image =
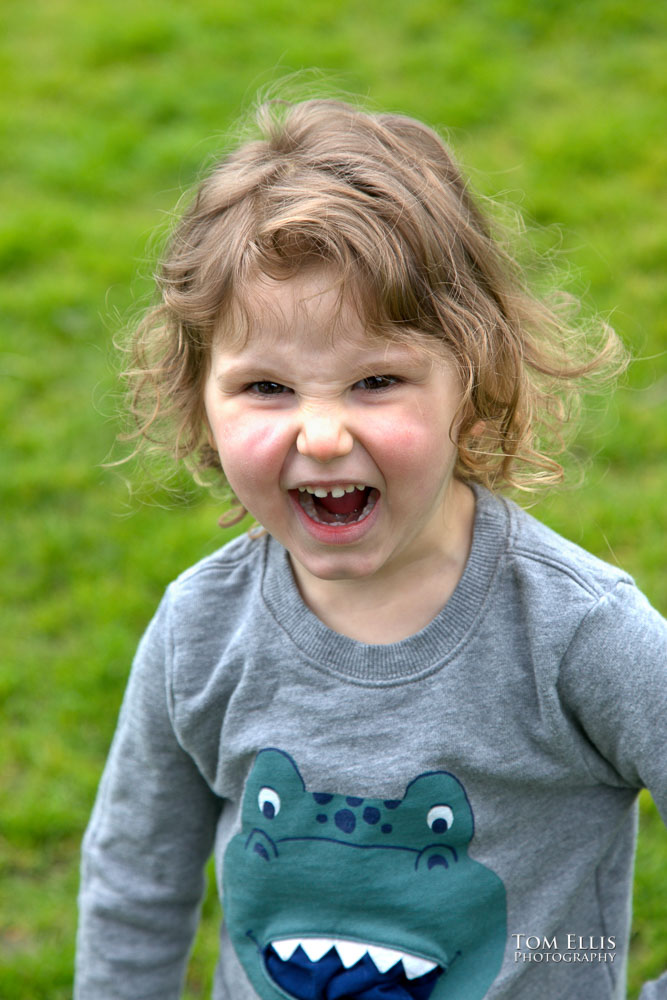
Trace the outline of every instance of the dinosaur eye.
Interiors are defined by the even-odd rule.
[[[453,813],[449,805],[434,805],[429,811],[427,815],[427,825],[436,833],[444,833],[452,826],[454,819]]]
[[[275,790],[269,787],[264,787],[259,791],[258,800],[259,809],[267,819],[272,819],[279,813],[281,804],[279,795]]]

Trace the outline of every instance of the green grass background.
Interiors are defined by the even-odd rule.
[[[584,310],[609,315],[637,359],[610,409],[591,407],[575,453],[588,466],[585,483],[542,500],[535,512],[567,536],[630,571],[655,604],[667,609],[664,555],[666,477],[664,404],[667,393],[664,267],[666,262],[664,113],[665,7],[640,0],[411,0],[312,0],[308,5],[294,0],[30,0],[4,0],[0,10],[0,267],[0,357],[2,552],[0,631],[1,766],[0,779],[0,995],[6,1000],[61,1000],[70,996],[79,844],[102,768],[135,645],[170,578],[223,541],[215,502],[196,493],[187,501],[186,478],[177,475],[175,495],[148,488],[150,506],[130,496],[120,474],[102,469],[119,426],[111,335],[150,295],[150,235],[164,226],[182,190],[192,184],[256,89],[291,71],[317,65],[339,88],[367,96],[380,107],[410,113],[446,130],[478,189],[524,212],[534,244],[553,253],[572,287],[584,296]],[[667,967],[667,837],[651,799],[642,793],[629,995],[636,998],[640,982]],[[209,995],[218,907],[209,893],[186,987],[189,1000]]]

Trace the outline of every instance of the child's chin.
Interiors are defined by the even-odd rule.
[[[329,553],[325,555],[318,555],[306,552],[300,552],[295,549],[290,554],[292,561],[296,563],[311,576],[323,581],[351,580],[356,579],[370,579],[382,568],[376,552],[366,555],[359,553]]]

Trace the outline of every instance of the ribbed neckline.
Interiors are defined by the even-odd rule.
[[[272,538],[266,537],[265,544],[262,590],[267,609],[306,659],[321,669],[366,684],[393,684],[416,679],[444,665],[472,629],[481,612],[492,583],[500,557],[505,550],[509,526],[509,512],[504,501],[495,497],[482,487],[475,487],[476,503],[472,545],[464,572],[455,590],[440,613],[421,631],[398,642],[384,645],[369,645],[339,634],[326,626],[304,603],[295,582],[286,550]]]

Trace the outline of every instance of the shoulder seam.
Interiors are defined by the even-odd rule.
[[[210,571],[216,571],[223,567],[234,568],[242,564],[255,555],[255,551],[250,549],[243,553],[238,555],[233,555],[226,553],[223,547],[223,549],[213,553],[196,564],[185,570],[172,581],[172,585],[178,585]]]
[[[544,553],[537,553],[516,545],[511,552],[517,556],[555,569],[567,576],[593,597],[598,598],[611,591],[620,584],[632,585],[632,580],[624,571],[618,570],[618,576],[609,582],[608,586],[595,586],[590,579],[585,577],[570,565],[564,561]]]
[[[605,573],[596,573],[594,564],[588,571],[580,570],[551,546],[536,551],[526,547],[518,530],[518,518],[528,513],[508,502],[507,507],[511,526],[506,555],[511,558],[515,553],[517,557],[549,567],[568,577],[579,587],[593,598],[598,599],[605,594],[611,592],[620,582],[634,588],[635,582],[630,575],[620,567],[605,562],[584,549],[579,550],[592,560],[607,568]],[[565,538],[561,538],[562,542],[577,549],[581,548],[577,544]],[[549,526],[542,525],[547,531]]]

